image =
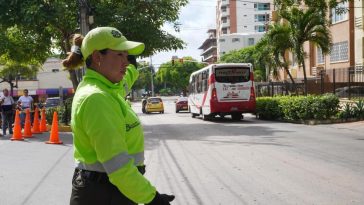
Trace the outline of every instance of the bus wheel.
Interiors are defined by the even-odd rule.
[[[197,116],[199,116],[197,115],[199,114],[191,113],[191,117],[194,118]]]
[[[232,113],[231,116],[232,116],[232,120],[236,121],[240,121],[242,118],[242,114],[240,113]]]
[[[202,114],[202,118],[204,121],[209,120],[211,120],[212,117],[210,115],[206,115]]]

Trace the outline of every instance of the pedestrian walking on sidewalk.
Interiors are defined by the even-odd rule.
[[[144,49],[144,44],[127,40],[118,29],[110,27],[100,27],[92,30],[83,38],[79,35],[75,35],[74,44],[68,57],[62,64],[70,69],[80,65],[82,60],[86,62],[86,73],[77,89],[73,100],[71,124],[74,138],[74,156],[77,163],[72,181],[72,191],[70,205],[91,205],[95,204],[112,205],[116,204],[134,205],[138,203],[153,205],[168,205],[174,199],[174,195],[161,194],[157,192],[155,187],[137,170],[140,162],[131,151],[133,146],[137,146],[139,142],[127,139],[129,107],[121,93],[124,89],[122,80],[126,72],[129,63],[127,59],[127,55],[140,55]]]
[[[4,90],[3,88],[3,96],[0,97],[1,105],[2,133],[5,137],[6,133],[6,130],[9,129],[9,134],[13,134],[12,126],[14,117],[14,113],[13,111],[15,104],[15,102],[13,98],[9,94],[9,90],[5,88]]]

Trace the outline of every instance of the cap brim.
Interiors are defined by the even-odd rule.
[[[124,51],[128,51],[128,54],[133,55],[137,55],[141,54],[144,50],[145,46],[144,43],[137,42],[131,41],[125,41],[114,48],[110,48],[114,50]]]

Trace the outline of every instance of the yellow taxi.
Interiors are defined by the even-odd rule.
[[[149,97],[148,99],[147,97],[147,102],[145,108],[147,114],[153,112],[165,113],[164,112],[164,107],[162,99],[159,97]]]

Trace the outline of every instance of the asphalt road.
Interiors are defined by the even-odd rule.
[[[139,114],[144,126],[146,135],[146,156],[148,167],[147,175],[161,192],[173,193],[177,196],[174,204],[184,205],[189,204],[278,204],[364,204],[364,122],[333,125],[322,125],[312,126],[256,120],[254,116],[246,115],[244,120],[240,122],[234,122],[228,119],[206,122],[200,118],[192,119],[189,113],[175,113],[173,103],[167,100],[165,114],[141,114],[141,107],[136,104],[135,109]]]
[[[144,127],[147,171],[146,175],[161,193],[172,193],[176,195],[173,205],[263,204],[339,204],[364,204],[364,122],[312,126],[256,120],[254,116],[248,115],[241,122],[234,122],[229,119],[220,119],[212,122],[191,118],[189,113],[175,113],[172,99],[165,100],[165,114],[141,114],[141,103],[134,103],[133,107],[139,115]],[[11,142],[8,137],[0,137],[0,205],[15,205],[22,204],[41,205],[45,204],[60,205],[68,204],[71,187],[71,177],[73,170],[73,159],[72,138],[70,133],[60,134],[65,145],[48,145],[44,143],[49,137],[49,132],[23,142]]]

